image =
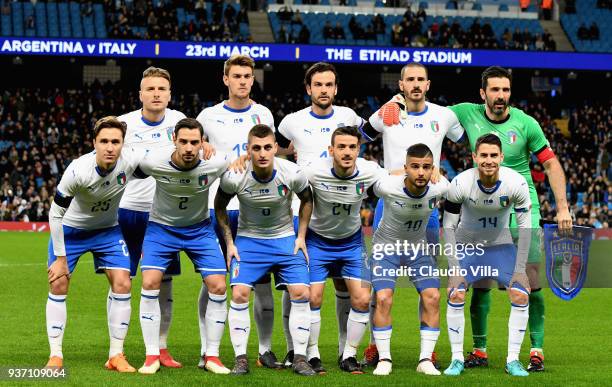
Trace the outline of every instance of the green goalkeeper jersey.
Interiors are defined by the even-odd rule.
[[[531,153],[538,153],[548,147],[549,143],[537,121],[521,110],[513,107],[509,107],[509,115],[504,122],[493,122],[486,117],[484,104],[461,103],[450,107],[467,133],[471,150],[475,151],[476,140],[482,135],[493,132],[498,135],[501,140],[504,157],[502,165],[510,168],[520,173],[528,182],[532,206],[532,212],[539,214],[539,203],[537,194],[530,171],[529,164]]]

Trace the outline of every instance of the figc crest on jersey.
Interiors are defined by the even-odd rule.
[[[438,133],[440,130],[439,124],[438,121],[430,121],[431,128],[434,133]]]
[[[289,191],[289,189],[286,185],[282,184],[278,186],[277,187],[279,196],[283,197],[287,195]]]
[[[589,248],[593,234],[593,229],[588,227],[574,226],[569,236],[562,236],[558,231],[558,226],[555,224],[544,224],[544,231],[545,250],[546,260],[546,273],[549,284],[553,293],[562,299],[568,301],[574,298],[579,293],[583,286],[586,278]]]
[[[508,137],[509,144],[514,144],[516,142],[517,138],[517,133],[513,131],[510,131],[507,133]]]
[[[356,193],[360,195],[364,193],[365,189],[365,184],[364,182],[360,182],[356,184]]]
[[[261,124],[261,120],[258,114],[252,114],[251,117],[253,124],[258,125],[256,124]]]
[[[117,177],[117,183],[120,185],[125,185],[127,180],[125,172],[121,172]]]
[[[508,196],[500,196],[499,199],[501,207],[508,207],[510,201]]]
[[[201,186],[206,186],[208,183],[208,176],[207,174],[203,174],[198,177],[198,184]]]
[[[430,199],[428,205],[429,203],[429,209],[433,209],[437,207],[437,199],[438,198],[434,197]]]

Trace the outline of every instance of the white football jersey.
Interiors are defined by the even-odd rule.
[[[356,126],[359,130],[363,127],[365,121],[360,117],[351,109],[347,107],[334,105],[331,114],[324,116],[316,115],[309,106],[297,112],[291,113],[284,117],[279,126],[279,132],[286,138],[292,142],[297,154],[297,164],[301,166],[305,166],[319,159],[328,157],[328,148],[331,144],[331,137],[336,128],[346,126]],[[297,212],[300,204],[298,198],[294,198],[292,205],[293,211]]]
[[[252,127],[257,124],[265,124],[275,131],[275,127],[272,114],[268,108],[262,105],[255,103],[244,109],[233,109],[227,106],[224,101],[216,105],[204,109],[196,118],[204,128],[204,133],[208,141],[217,151],[226,154],[232,161],[247,153],[248,138],[248,134]],[[209,205],[211,209],[214,208],[214,199],[220,182],[215,182],[210,190],[210,200]],[[234,197],[228,205],[227,210],[238,210],[238,200]]]
[[[150,176],[155,179],[156,185],[154,200],[149,219],[155,222],[170,226],[185,227],[198,223],[209,218],[208,198],[210,185],[224,173],[229,165],[229,158],[219,152],[209,160],[200,160],[196,166],[187,170],[180,169],[170,158],[175,149],[170,148],[155,153],[149,152],[141,162],[134,176]]]
[[[92,230],[110,227],[117,225],[118,210],[121,198],[125,191],[128,181],[135,180],[132,176],[144,153],[124,146],[120,156],[113,170],[106,174],[102,173],[96,163],[95,151],[86,154],[71,162],[64,173],[57,187],[57,195],[74,198],[71,203],[63,218],[62,223],[71,227],[88,230]]]
[[[125,138],[125,145],[133,148],[156,152],[161,149],[167,147],[174,147],[172,140],[173,131],[177,122],[186,117],[183,113],[170,109],[166,109],[165,117],[159,122],[150,122],[144,119],[142,115],[142,111],[139,109],[118,117],[119,121],[124,121],[127,125],[127,130]],[[135,179],[131,180],[127,188],[120,204],[121,208],[137,211],[146,212],[150,211],[155,190],[155,182],[153,178]]]
[[[336,175],[333,168],[333,158],[325,158],[312,163],[304,169],[313,191],[314,199],[314,210],[310,221],[309,228],[316,233],[326,238],[333,239],[340,239],[348,237],[360,230],[361,226],[360,210],[363,199],[367,197],[367,190],[378,180],[388,175],[387,171],[381,168],[377,163],[360,158],[356,159],[356,169],[352,176],[343,178]]]
[[[239,217],[237,235],[256,238],[272,239],[290,236],[295,234],[293,223],[293,212],[291,208],[292,196],[305,190],[308,186],[308,180],[304,172],[295,163],[275,157],[273,176],[267,181],[262,181],[257,178],[250,162],[246,171],[242,173],[236,173],[228,171],[221,177],[220,188],[228,195],[236,194],[240,204],[239,208],[240,212]]]
[[[420,195],[412,195],[407,189],[404,182],[405,176],[392,175],[380,180],[374,187],[374,192],[384,203],[384,209],[382,219],[373,237],[373,244],[393,244],[397,241],[407,241],[415,244],[426,241],[426,230],[431,213],[438,205],[441,198],[445,197],[450,183],[444,176],[440,176],[440,181],[436,184],[429,183],[424,193]]]
[[[406,161],[406,152],[409,147],[418,143],[423,143],[431,149],[435,166],[440,167],[441,148],[445,137],[455,142],[461,138],[464,132],[456,116],[449,108],[428,102],[426,102],[426,109],[420,113],[401,114],[399,124],[386,127],[376,111],[368,120],[374,129],[382,134],[384,157],[384,167],[389,171],[403,168]]]
[[[531,206],[528,184],[524,177],[514,170],[501,166],[499,172],[499,179],[496,185],[491,189],[487,189],[480,184],[478,168],[472,168],[461,173],[452,180],[447,196],[447,200],[461,205],[460,221],[456,233],[456,240],[460,243],[481,243],[487,246],[513,243],[512,237],[509,228],[510,215],[513,209],[518,212],[530,212]]]
[[[328,148],[331,144],[331,137],[336,128],[346,126],[355,126],[359,129],[361,129],[365,121],[355,113],[352,109],[342,106],[334,106],[331,114],[324,116],[318,116],[313,112],[311,106],[288,115],[284,117],[279,126],[279,132],[286,138],[292,142],[297,153],[297,164],[301,166],[306,166],[318,159],[328,157]]]

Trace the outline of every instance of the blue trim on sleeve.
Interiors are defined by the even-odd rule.
[[[365,124],[358,129],[359,131],[365,139],[369,142],[374,141],[374,139],[369,136],[363,129],[365,125]]]

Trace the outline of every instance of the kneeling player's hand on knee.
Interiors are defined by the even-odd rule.
[[[512,277],[510,281],[510,287],[512,287],[515,283],[520,285],[521,286],[530,293],[530,285],[529,280],[527,275],[524,271],[522,272],[514,272]]]
[[[48,276],[49,284],[64,276],[69,276],[69,271],[67,263],[66,257],[57,257],[56,261],[52,263],[48,270]]]
[[[306,246],[305,239],[301,238],[296,238],[295,242],[294,255],[298,253],[298,250],[302,250],[303,253],[305,257],[307,264],[309,261],[309,259]]]
[[[237,259],[235,260],[240,261],[240,257],[238,251],[238,250],[235,244],[233,244],[227,246],[227,255],[226,257],[227,267],[229,271],[230,269],[232,259]]]
[[[463,276],[450,276],[448,280],[448,286],[447,284],[448,289],[454,290],[462,288],[465,289],[463,290],[467,289],[467,282]]]

